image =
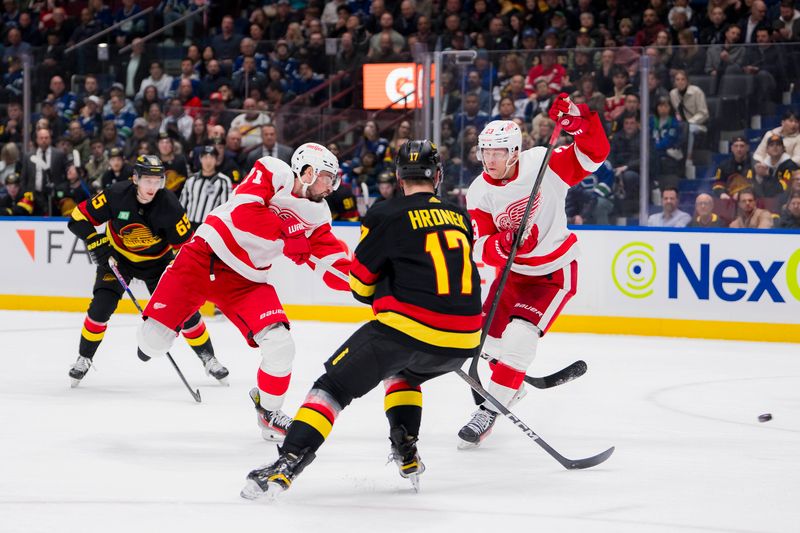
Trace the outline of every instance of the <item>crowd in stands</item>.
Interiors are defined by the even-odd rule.
[[[490,119],[515,120],[523,130],[523,149],[546,145],[554,126],[546,113],[555,96],[563,91],[601,115],[612,145],[608,162],[569,193],[566,212],[572,224],[632,224],[638,214],[643,149],[640,130],[648,128],[649,175],[655,213],[647,213],[651,225],[717,227],[800,227],[800,124],[795,104],[800,34],[800,13],[794,0],[633,1],[629,0],[294,0],[227,2],[200,0],[2,0],[1,26],[0,118],[0,214],[65,214],[92,192],[130,176],[132,159],[145,152],[159,155],[167,165],[167,187],[178,193],[189,176],[200,170],[200,154],[214,146],[218,167],[236,186],[259,156],[272,155],[288,162],[294,147],[309,140],[323,142],[340,157],[344,186],[329,201],[337,218],[356,221],[370,203],[396,195],[392,162],[399,147],[422,129],[411,112],[391,111],[378,115],[356,114],[360,123],[347,135],[317,125],[325,120],[317,108],[361,109],[360,85],[362,64],[413,61],[422,51],[477,51],[471,64],[447,60],[440,75],[441,151],[445,181],[442,192],[459,198],[483,168],[476,155],[477,134]],[[30,139],[22,139],[22,92],[30,91],[35,108]],[[197,15],[145,43],[148,33],[195,11]],[[69,48],[117,23],[122,23],[98,41],[68,52]],[[24,57],[33,57],[31,87],[22,86]],[[640,93],[648,94],[647,122],[642,125]],[[720,145],[729,145],[729,153],[716,154]]]

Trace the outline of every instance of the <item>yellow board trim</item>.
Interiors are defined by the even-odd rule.
[[[199,337],[191,339],[192,338],[184,338],[190,346],[195,347],[200,346],[208,341],[209,337],[208,331],[206,329]]]
[[[796,324],[791,324],[698,320],[566,315],[560,315],[550,331],[558,333],[584,333],[673,337],[768,342],[800,343],[800,327]],[[308,305],[291,305],[283,305],[289,319],[330,322],[362,323],[375,318],[371,308],[364,306]],[[0,310],[54,311],[61,312],[86,312],[91,298],[83,297],[21,295],[0,294]],[[116,312],[135,314],[139,313],[128,299],[122,299]],[[214,304],[207,303],[200,310],[204,316],[213,316]],[[142,305],[146,305],[147,300],[139,300]]]
[[[95,333],[91,332],[84,326],[81,333],[82,337],[92,342],[98,342],[102,340],[104,336],[104,332],[99,333]]]
[[[418,391],[395,391],[385,396],[384,401],[384,410],[387,411],[393,407],[404,406],[413,406],[422,407],[422,393]]]
[[[351,290],[355,292],[359,295],[366,298],[370,297],[374,294],[376,289],[376,285],[370,285],[363,283],[357,278],[354,275],[350,274],[349,283]]]
[[[332,425],[328,419],[318,412],[307,408],[301,407],[295,417],[294,421],[301,421],[311,426],[321,434],[326,439],[332,429]]]
[[[476,348],[480,342],[481,331],[477,331],[468,333],[460,333],[443,331],[432,328],[418,322],[402,315],[392,312],[381,312],[376,315],[378,321],[388,326],[427,344],[439,347],[448,348],[469,349]]]

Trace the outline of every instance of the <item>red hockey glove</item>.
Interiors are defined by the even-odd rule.
[[[349,282],[341,279],[339,276],[326,271],[323,275],[323,280],[331,289],[349,292],[350,290]],[[346,276],[349,276],[350,269],[352,261],[347,258],[342,258],[333,263],[332,268],[339,271]]]
[[[305,234],[305,229],[302,223],[292,217],[281,220],[281,235],[284,242],[283,254],[294,262],[299,265],[303,264],[308,261],[311,253],[311,248],[310,243]]]
[[[562,93],[557,96],[555,100],[548,110],[549,117],[560,124],[565,132],[574,136],[583,133],[585,118],[589,116],[590,112],[586,104],[576,105],[571,101],[566,93]]]
[[[489,237],[484,246],[483,260],[488,264],[495,266],[504,266],[508,259],[512,248],[516,230],[509,229],[495,234]],[[520,244],[517,250],[517,255],[524,255],[530,253],[536,246],[538,239],[538,228],[534,225],[531,232]]]

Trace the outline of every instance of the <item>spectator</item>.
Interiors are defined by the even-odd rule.
[[[311,105],[319,102],[322,93],[307,94],[324,82],[324,77],[314,72],[310,64],[306,61],[302,61],[298,67],[298,75],[292,82],[291,89],[297,96],[299,105]]]
[[[79,121],[75,120],[69,123],[68,132],[68,137],[74,149],[79,155],[79,159],[75,162],[79,166],[83,166],[90,156],[91,155],[90,140],[81,126]]]
[[[358,164],[361,158],[367,153],[373,153],[376,157],[377,161],[383,161],[388,145],[388,140],[380,136],[376,121],[368,120],[365,124],[362,137],[354,151],[354,165]]]
[[[623,129],[612,138],[609,159],[612,163],[617,181],[618,197],[622,200],[621,211],[623,216],[631,216],[638,210],[640,156],[640,128],[638,118],[634,116],[627,116],[623,122]]]
[[[8,142],[3,145],[2,150],[0,150],[0,183],[5,183],[5,179],[9,176],[15,174],[19,174],[20,169],[20,152],[18,146],[12,142]]]
[[[50,83],[50,92],[55,102],[56,110],[60,119],[65,122],[69,122],[75,115],[77,111],[77,98],[75,94],[66,90],[66,86],[61,76],[52,76]]]
[[[417,33],[418,29],[418,23],[420,15],[417,13],[416,2],[413,0],[403,0],[400,4],[400,15],[395,22],[395,30],[404,37]],[[485,0],[479,0],[475,3],[483,2],[485,6]]]
[[[143,41],[139,38],[135,38],[131,44],[132,46],[130,55],[126,54],[117,54],[114,59],[115,70],[116,74],[116,81],[121,84],[125,95],[130,98],[134,98],[148,75],[148,70],[151,66],[145,54],[145,46]]]
[[[756,161],[754,165],[755,172],[752,187],[757,198],[773,198],[779,196],[787,189],[791,179],[792,172],[800,168],[785,152],[783,141],[779,135],[772,135],[767,142],[767,158],[763,161]]]
[[[184,155],[176,153],[173,136],[169,133],[165,131],[159,134],[157,146],[157,155],[161,160],[165,167],[165,188],[179,195],[182,188],[189,174],[188,164]]]
[[[725,39],[723,43],[710,46],[707,51],[705,72],[714,76],[719,80],[729,69],[734,73],[741,73],[742,69],[745,65],[747,52],[745,48],[739,44],[741,37],[741,30],[738,26],[730,25],[725,32]]]
[[[785,87],[784,72],[786,68],[783,64],[783,55],[781,49],[773,44],[769,30],[765,27],[759,27],[756,31],[757,46],[748,47],[743,71],[754,78],[755,90],[751,100],[755,112],[759,114],[770,114],[774,108],[773,102],[776,97],[776,87]]]
[[[124,36],[128,41],[135,36],[145,35],[146,31],[146,24],[145,17],[140,17],[123,24],[115,30],[115,34],[119,36]],[[122,4],[114,14],[114,24],[119,23],[139,14],[142,10],[135,0],[122,0]]]
[[[22,134],[23,112],[20,102],[10,102],[6,109],[6,116],[0,119],[0,143],[7,143],[9,142],[22,143]]]
[[[756,207],[756,200],[753,190],[748,188],[741,191],[737,194],[738,215],[729,225],[730,228],[768,229],[773,227],[773,219],[770,212]]]
[[[235,187],[242,179],[242,174],[236,159],[239,154],[228,150],[228,144],[235,144],[235,141],[231,142],[231,139],[227,139],[224,130],[218,125],[213,128],[211,139],[212,145],[217,149],[217,170],[230,177]],[[231,138],[236,140],[236,134]]]
[[[709,13],[708,11],[709,24],[700,31],[698,40],[699,44],[704,46],[709,45],[720,45],[724,43],[725,39],[725,30],[727,29],[725,12],[723,8],[719,6],[713,6],[713,4],[709,4]]]
[[[35,136],[35,148],[32,154],[23,162],[21,184],[23,191],[28,192],[35,192],[42,212],[50,213],[49,200],[44,200],[45,195],[48,199],[52,196],[52,187],[64,181],[66,172],[66,157],[60,150],[51,146],[52,138],[50,131],[46,129],[37,129]]]
[[[607,95],[604,117],[607,122],[611,123],[618,120],[625,111],[625,103],[627,95],[635,94],[632,86],[630,85],[628,72],[622,66],[615,66],[612,72],[613,87],[611,95]],[[612,127],[612,134],[617,130]]]
[[[712,196],[706,193],[700,193],[695,200],[695,215],[689,223],[687,227],[704,228],[716,228],[727,227],[727,224],[718,215],[713,212],[714,204],[714,200]]]
[[[525,88],[529,96],[534,93],[536,82],[541,79],[545,80],[548,84],[548,88],[551,94],[557,94],[561,91],[563,79],[566,73],[564,67],[556,62],[556,52],[551,48],[545,47],[545,51],[541,55],[541,63],[531,68],[528,73]]]
[[[492,110],[492,96],[490,92],[483,88],[482,80],[479,72],[471,69],[467,75],[467,86],[465,94],[477,94],[479,101],[479,108],[486,113],[490,113]]]
[[[199,97],[195,95],[192,86],[191,81],[187,79],[181,79],[175,100],[176,98],[188,116],[192,119],[199,114],[199,111],[202,106],[202,103]]]
[[[788,110],[784,113],[780,126],[769,131],[764,135],[757,148],[753,156],[754,161],[766,162],[767,156],[766,148],[768,140],[774,135],[781,137],[786,152],[795,163],[800,164],[800,120],[796,111]]]
[[[249,98],[255,90],[260,94],[267,82],[266,76],[263,72],[259,72],[256,67],[255,58],[251,56],[244,58],[242,69],[234,73],[232,80],[232,89],[237,96],[244,98]]]
[[[378,177],[377,182],[378,196],[373,205],[392,199],[398,196],[397,182],[394,174],[390,172],[384,172]]]
[[[474,94],[466,94],[464,97],[464,104],[463,111],[457,114],[454,118],[455,133],[458,134],[467,126],[474,126],[480,131],[489,122],[490,116],[486,113],[480,110],[478,96]]]
[[[661,31],[666,29],[659,21],[658,15],[654,9],[648,8],[643,12],[642,26],[640,30],[636,33],[634,41],[634,46],[639,47],[649,46],[655,43],[657,35]]]
[[[123,139],[121,141],[124,145],[124,140],[131,136],[131,129],[136,116],[135,114],[124,109],[125,102],[120,95],[116,94],[110,97],[111,112],[104,117],[104,127],[107,122],[113,123],[117,131],[118,135]]]
[[[191,87],[191,91],[193,95],[201,95],[201,86],[198,74],[197,73],[194,68],[194,63],[190,57],[184,57],[181,62],[181,70],[180,75],[174,78],[171,83],[169,95],[173,97],[177,96],[180,85],[183,80],[188,80]]]
[[[142,117],[138,117],[134,120],[131,137],[126,142],[124,150],[125,158],[129,160],[135,160],[141,142],[150,142],[150,137],[148,134],[148,123],[146,119]]]
[[[163,120],[159,133],[167,132],[171,138],[179,139],[183,142],[187,141],[191,134],[191,130],[193,121],[192,117],[184,112],[184,107],[181,103],[181,100],[177,98],[170,99],[167,115]]]
[[[371,196],[378,194],[377,185],[377,178],[380,172],[377,155],[373,152],[368,152],[363,153],[360,159],[360,164],[351,169],[352,177],[350,181],[359,185],[366,184]]]
[[[792,194],[786,207],[775,224],[775,228],[788,229],[800,229],[800,193],[796,192]]]
[[[164,72],[163,64],[159,61],[152,61],[150,64],[150,76],[143,80],[136,95],[136,99],[142,99],[144,91],[148,86],[153,85],[157,88],[158,92],[159,98],[163,99],[167,98],[173,81],[172,77]]]
[[[239,131],[242,136],[242,148],[247,149],[257,146],[261,143],[262,137],[261,126],[266,125],[270,123],[270,118],[266,113],[262,113],[258,111],[256,99],[251,98],[246,98],[243,104],[243,108],[246,112],[236,116],[231,123],[230,129]]]
[[[14,173],[6,177],[5,182],[6,195],[0,197],[0,216],[23,216],[40,215],[42,214],[34,200],[35,196],[33,192],[29,192],[23,191],[19,174]]]
[[[678,70],[682,70],[687,75],[700,75],[704,74],[706,56],[703,50],[696,44],[694,34],[691,29],[684,29],[679,32],[677,37],[679,46],[678,46],[669,63],[670,72],[674,77]]]
[[[756,42],[756,30],[760,28],[768,28],[766,24],[767,6],[762,0],[755,0],[750,7],[750,15],[739,22],[739,27],[743,37],[743,42],[747,44],[751,44]]]
[[[247,168],[251,168],[259,158],[267,156],[276,157],[290,165],[291,156],[293,152],[292,148],[283,144],[277,142],[277,128],[272,124],[265,124],[260,128],[261,144],[262,145],[250,151],[246,163]]]
[[[32,55],[33,49],[29,43],[22,41],[22,36],[20,30],[13,26],[8,32],[6,38],[8,43],[3,50],[3,62],[7,64],[11,58],[17,58],[21,60],[24,55]]]
[[[124,160],[124,151],[120,148],[112,148],[108,153],[108,168],[101,178],[101,188],[105,189],[115,183],[130,180],[133,174],[133,168]]]
[[[380,36],[383,34],[388,36],[391,42],[391,45],[395,53],[400,53],[405,46],[405,40],[403,36],[394,29],[394,18],[390,12],[384,12],[380,17],[380,26],[377,32],[370,38],[370,51],[375,54],[381,52],[381,48]]]
[[[269,29],[269,39],[274,41],[283,38],[286,34],[288,26],[291,21],[291,9],[289,0],[278,0],[277,5],[277,16],[271,23]]]
[[[66,180],[55,187],[55,193],[57,212],[61,217],[68,217],[76,206],[80,203],[88,199],[92,196],[92,192],[85,180],[85,170],[81,167],[72,162],[67,165],[66,176]]]
[[[215,52],[216,56],[220,63],[231,68],[234,58],[237,56],[243,36],[235,32],[234,19],[229,15],[225,15],[222,20],[220,30],[211,40],[211,46]]]
[[[94,139],[91,143],[91,153],[89,159],[85,162],[85,166],[87,173],[87,178],[93,189],[98,190],[102,188],[102,180],[103,176],[109,167],[109,162],[103,142],[99,139]]]
[[[674,77],[674,87],[670,92],[670,100],[677,113],[677,119],[688,126],[687,159],[691,160],[696,136],[707,131],[706,126],[709,114],[704,92],[698,86],[689,84],[689,79],[685,71],[677,70]]]
[[[668,98],[661,98],[656,104],[656,114],[650,116],[650,132],[654,150],[655,175],[662,184],[668,177],[672,180],[676,179],[683,175],[681,164],[683,160],[681,128],[674,115],[672,107]]]
[[[389,142],[384,158],[384,162],[389,165],[392,165],[399,150],[411,137],[411,123],[407,120],[403,120],[398,124],[393,137]]]
[[[219,61],[215,59],[211,59],[206,66],[206,73],[201,82],[200,87],[200,93],[205,97],[210,97],[210,95],[217,91],[220,85],[224,83],[230,84],[231,81],[222,71]]]
[[[723,161],[718,167],[715,173],[715,181],[712,187],[712,193],[716,196],[722,199],[729,199],[738,191],[733,189],[738,189],[742,187],[742,179],[748,184],[744,186],[749,187],[754,175],[753,166],[754,162],[749,153],[749,143],[742,137],[735,137],[731,142],[731,157]]]
[[[783,41],[797,41],[800,36],[800,12],[795,7],[795,2],[792,0],[780,0],[779,17],[773,21],[773,28],[776,34],[776,40]]]
[[[678,208],[678,192],[677,188],[667,187],[662,190],[662,212],[650,215],[647,225],[651,227],[674,227],[672,228],[686,227],[691,221],[691,216]]]

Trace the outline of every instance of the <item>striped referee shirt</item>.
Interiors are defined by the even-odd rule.
[[[218,172],[210,177],[203,176],[201,171],[190,177],[186,182],[181,193],[180,202],[186,210],[188,218],[195,228],[203,222],[210,211],[227,201],[232,189],[231,179],[225,174]]]

